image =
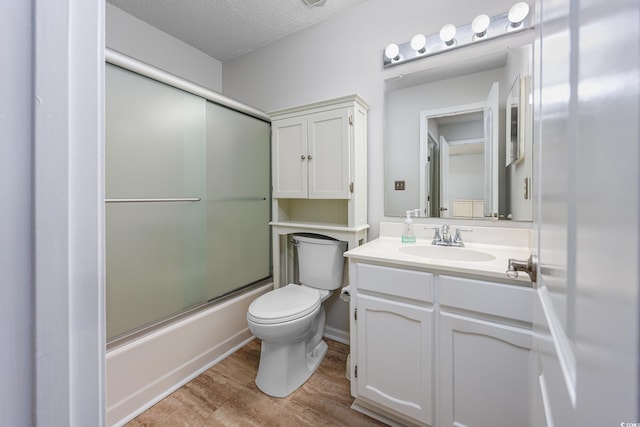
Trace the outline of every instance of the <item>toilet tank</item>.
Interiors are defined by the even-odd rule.
[[[344,260],[343,254],[347,247],[347,242],[339,241],[327,236],[309,233],[300,233],[294,235],[293,239],[297,247],[298,259],[298,271],[300,283],[318,289],[333,290],[339,288],[342,284]]]

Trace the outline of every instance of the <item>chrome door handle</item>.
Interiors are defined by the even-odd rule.
[[[524,272],[528,274],[530,278],[532,283],[536,283],[537,279],[537,270],[538,262],[536,254],[531,254],[527,260],[523,260],[509,259],[508,264],[508,268],[506,272],[508,277],[514,279],[518,277],[520,271]]]

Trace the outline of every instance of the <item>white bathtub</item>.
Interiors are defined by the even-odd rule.
[[[272,289],[272,284],[268,284],[223,302],[133,342],[108,352],[106,356],[106,398],[107,402],[106,423],[110,426],[120,426],[129,421],[254,338],[247,326],[246,315],[249,304],[257,297]]]

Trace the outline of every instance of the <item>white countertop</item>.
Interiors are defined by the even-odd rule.
[[[344,253],[344,256],[353,260],[375,262],[415,268],[427,269],[441,273],[455,273],[512,282],[521,285],[530,285],[531,283],[527,274],[521,273],[517,279],[509,279],[506,274],[509,258],[525,260],[530,256],[531,252],[529,248],[524,246],[514,246],[474,243],[465,243],[465,248],[492,254],[496,259],[489,261],[466,261],[425,257],[406,254],[399,251],[400,247],[411,245],[431,245],[431,239],[417,239],[416,243],[402,243],[400,237],[381,237]],[[443,246],[444,250],[450,249]]]

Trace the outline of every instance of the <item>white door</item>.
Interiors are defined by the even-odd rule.
[[[500,98],[498,82],[494,82],[490,90],[485,103],[484,112],[484,156],[485,160],[484,183],[484,215],[488,217],[498,218],[498,211],[499,151],[499,104]]]
[[[441,186],[440,201],[440,217],[448,218],[451,216],[450,212],[448,179],[449,175],[449,156],[450,146],[446,139],[442,136],[440,136],[440,151],[439,149],[440,157],[440,182]]]
[[[639,422],[639,273],[640,159],[638,118],[640,114],[640,33],[638,23],[640,4],[637,0],[548,0],[541,5],[541,35],[536,44],[535,86],[536,102],[534,135],[537,148],[537,199],[540,205],[535,217],[538,233],[539,261],[536,305],[534,311],[536,369],[532,374],[534,405],[531,426],[622,425]],[[602,35],[617,33],[613,40]]]

